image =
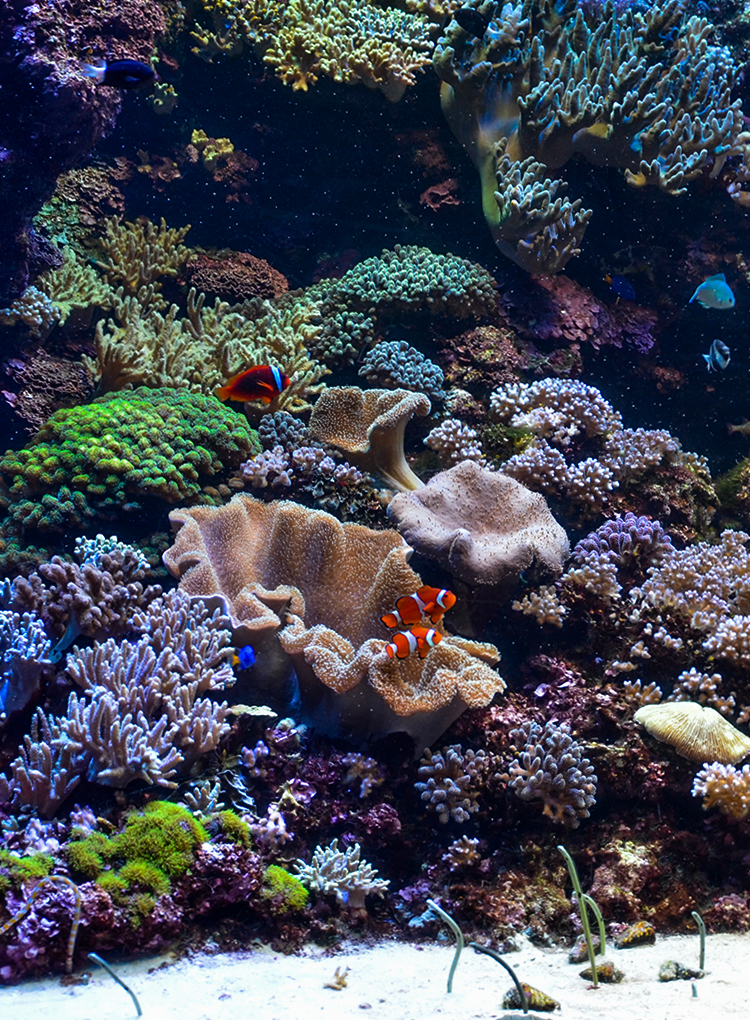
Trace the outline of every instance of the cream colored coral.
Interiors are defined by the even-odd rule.
[[[536,590],[525,596],[520,600],[516,600],[511,604],[511,608],[535,619],[537,623],[553,625],[559,628],[563,626],[563,621],[567,611],[559,599],[555,585],[542,585]]]
[[[425,445],[437,452],[444,466],[450,467],[463,460],[471,460],[484,467],[486,462],[483,455],[482,446],[476,431],[458,419],[447,418],[429,432],[424,441]]]
[[[750,811],[750,765],[745,765],[739,771],[734,765],[715,762],[707,765],[695,776],[692,791],[693,796],[703,796],[703,808],[707,810],[716,807],[724,814],[736,820],[744,820]]]
[[[713,709],[693,702],[680,701],[644,706],[635,713],[634,721],[644,726],[650,735],[673,746],[679,754],[693,761],[735,764],[750,754],[750,738],[736,728]]]

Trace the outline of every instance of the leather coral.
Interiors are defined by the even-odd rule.
[[[165,564],[189,595],[223,596],[235,628],[235,641],[250,641],[261,650],[278,643],[292,661],[300,687],[301,714],[323,732],[354,738],[395,731],[409,732],[421,747],[437,738],[466,707],[485,706],[506,684],[491,667],[499,658],[496,647],[446,634],[424,659],[391,660],[384,652],[389,636],[379,618],[402,596],[418,589],[423,581],[406,563],[411,550],[395,531],[374,531],[357,524],[343,524],[329,514],[287,501],[264,503],[242,493],[222,507],[195,507],[171,513],[172,524],[178,529],[174,544],[164,555]]]

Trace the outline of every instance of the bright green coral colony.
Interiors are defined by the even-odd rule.
[[[150,497],[170,504],[193,500],[200,494],[203,485],[258,451],[257,437],[245,418],[210,396],[168,388],[144,388],[107,394],[89,404],[57,411],[24,450],[7,452],[0,462],[0,471],[10,482],[9,518],[23,525],[51,531],[98,515],[106,518],[122,510],[137,510],[142,499]]]

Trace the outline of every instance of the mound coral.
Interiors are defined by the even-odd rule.
[[[489,666],[499,658],[495,647],[448,635],[423,659],[390,660],[384,651],[387,640],[380,617],[394,606],[397,598],[420,588],[422,581],[407,565],[408,547],[394,531],[376,532],[355,524],[342,524],[330,515],[288,502],[263,503],[241,494],[224,507],[174,511],[170,519],[179,530],[173,545],[163,556],[169,571],[181,579],[181,589],[192,595],[224,597],[232,617],[236,642],[263,648],[278,641],[292,661],[299,680],[303,714],[323,732],[353,735],[404,730],[427,744],[468,706],[485,705],[505,684]]]
[[[731,94],[738,73],[729,52],[708,42],[714,27],[703,17],[685,17],[683,0],[655,4],[646,10],[612,3],[588,7],[568,1],[530,0],[501,6],[489,0],[469,0],[469,7],[490,20],[480,37],[450,20],[435,48],[434,67],[442,81],[441,102],[449,125],[480,171],[485,216],[500,251],[535,274],[557,272],[577,251],[592,213],[564,197],[564,183],[552,175],[576,155],[595,165],[621,167],[632,186],[654,185],[672,194],[682,194],[687,184],[711,167],[717,175],[727,156],[741,152],[742,110]]]
[[[513,585],[524,571],[559,575],[569,550],[567,535],[551,514],[544,499],[502,473],[487,470],[468,460],[432,477],[426,486],[414,492],[398,494],[389,504],[388,513],[408,543],[424,555],[436,560],[457,577],[471,584],[495,587]]]
[[[235,466],[257,449],[257,437],[244,418],[222,405],[218,400],[183,390],[141,388],[127,392],[108,394],[87,405],[57,411],[28,445],[20,451],[7,451],[0,461],[0,471],[10,483],[10,519],[20,525],[48,530],[69,526],[71,520],[79,524],[96,514],[110,516],[124,509],[135,510],[143,498],[152,497],[170,503],[197,497],[204,482]]]

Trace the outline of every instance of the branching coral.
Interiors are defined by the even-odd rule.
[[[738,770],[734,765],[716,762],[706,765],[696,775],[692,789],[693,796],[703,797],[703,809],[708,810],[715,807],[725,815],[736,820],[744,820],[750,811],[750,765],[746,765]]]
[[[114,287],[122,287],[127,296],[138,296],[149,290],[155,306],[163,309],[165,304],[159,293],[161,277],[175,277],[178,271],[188,258],[189,249],[181,243],[191,227],[168,228],[163,218],[159,228],[146,218],[133,222],[120,222],[115,216],[105,222],[105,232],[100,242],[104,255],[98,264]]]
[[[448,635],[423,659],[391,660],[384,652],[387,640],[380,617],[403,595],[418,590],[422,581],[407,565],[408,547],[394,531],[376,532],[288,502],[263,503],[246,496],[237,496],[223,508],[200,508],[174,513],[171,520],[179,529],[174,545],[163,556],[168,569],[181,579],[181,588],[192,595],[224,595],[233,618],[236,641],[250,640],[256,648],[278,640],[292,659],[300,685],[302,710],[322,732],[358,734],[404,730],[423,740],[438,736],[466,705],[483,705],[505,685],[489,664],[498,660],[495,647]]]
[[[439,821],[444,824],[451,820],[462,824],[479,809],[477,784],[487,767],[487,756],[483,750],[463,752],[461,745],[451,745],[438,752],[425,751],[418,772],[421,779],[414,785],[429,810],[436,812]]]
[[[39,688],[43,668],[49,663],[52,646],[41,619],[34,613],[25,612],[21,614],[0,609],[0,723],[4,722],[11,713],[21,710],[27,705]]]
[[[405,341],[380,342],[364,357],[358,374],[383,387],[391,389],[402,388],[424,393],[433,401],[444,399],[445,393],[442,387],[444,379],[442,371],[439,367]]]
[[[361,849],[358,843],[341,851],[338,846],[338,839],[334,839],[328,847],[316,847],[309,865],[303,860],[297,860],[297,873],[303,885],[325,894],[334,893],[338,900],[354,912],[363,912],[365,908],[365,897],[372,894],[383,895],[391,881],[377,878],[377,869],[360,859]]]
[[[463,423],[460,419],[447,418],[429,432],[424,442],[429,448],[436,451],[444,467],[449,468],[465,460],[470,460],[482,467],[486,464],[480,440],[476,431]]]
[[[544,803],[543,814],[555,821],[563,822],[573,828],[578,827],[580,818],[587,818],[596,798],[597,777],[589,760],[583,756],[583,747],[571,736],[568,724],[549,721],[543,727],[537,723],[527,722],[511,732],[512,751],[517,755],[510,764],[508,785],[523,801],[540,800]]]
[[[501,6],[486,0],[470,0],[468,6],[489,20],[482,36],[466,31],[455,20],[449,21],[435,49],[434,68],[442,81],[441,100],[448,123],[478,168],[482,186],[484,213],[497,244],[504,253],[532,272],[556,272],[576,253],[591,213],[560,194],[563,182],[548,175],[579,155],[595,165],[620,166],[632,186],[654,185],[677,195],[709,166],[718,174],[727,156],[741,152],[742,114],[739,101],[731,100],[737,73],[729,51],[708,43],[713,28],[705,18],[684,16],[684,0],[674,0],[642,10],[608,3],[595,10],[574,3],[531,0]]]
[[[8,451],[0,461],[0,471],[10,480],[10,517],[25,527],[51,529],[69,526],[70,517],[80,522],[96,513],[110,516],[126,506],[135,510],[138,498],[152,497],[172,503],[198,496],[202,484],[221,472],[236,466],[257,448],[255,435],[243,417],[224,407],[218,400],[181,390],[140,388],[134,391],[110,394],[96,399],[93,403],[56,412],[29,444],[22,451]]]

